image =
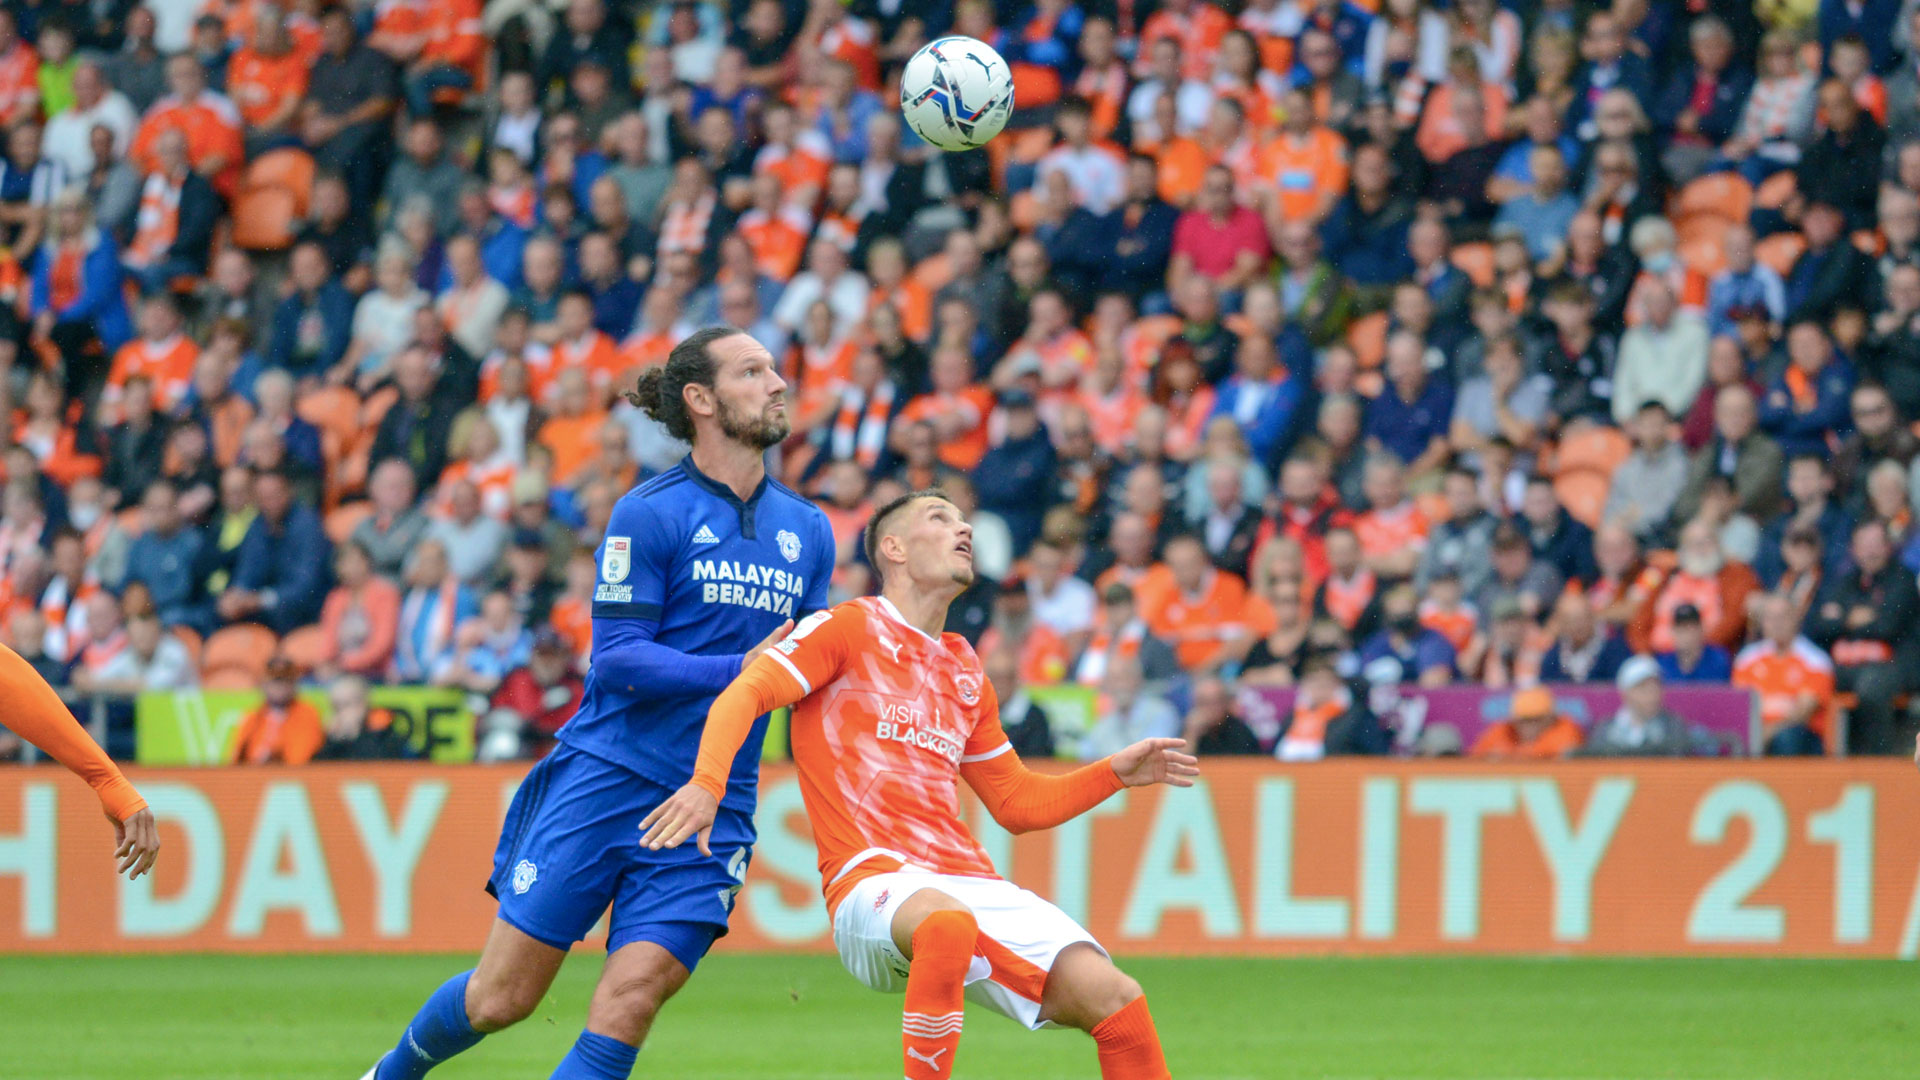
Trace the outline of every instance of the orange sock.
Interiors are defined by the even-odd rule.
[[[1097,1044],[1102,1080],[1168,1080],[1170,1075],[1145,997],[1140,997],[1094,1026],[1091,1032]]]
[[[950,1076],[962,1029],[965,978],[972,959],[979,926],[971,912],[942,910],[926,917],[912,937],[913,952],[906,989],[903,1022],[905,1080],[942,1080]]]

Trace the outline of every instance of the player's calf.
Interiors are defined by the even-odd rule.
[[[1048,974],[1043,994],[1041,1019],[1090,1032],[1096,1041],[1103,1080],[1165,1080],[1169,1074],[1144,994],[1138,983],[1117,968],[1103,952],[1087,943],[1076,943],[1062,950]]]
[[[552,1075],[552,1080],[626,1080],[634,1066],[639,1046],[643,1043],[660,1008],[686,983],[691,973],[686,961],[658,941],[635,941],[617,948],[609,957],[589,1008],[587,1028]]]
[[[974,914],[957,900],[935,890],[922,890],[902,904],[892,924],[893,936],[909,960],[902,1029],[905,1080],[938,1080],[951,1075],[962,1029],[966,979],[980,931]]]

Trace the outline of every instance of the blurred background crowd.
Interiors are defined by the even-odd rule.
[[[383,0],[369,7],[304,0],[11,0],[0,8],[0,407],[10,416],[0,511],[0,635],[71,698],[117,755],[135,752],[130,699],[144,690],[266,688],[234,751],[241,762],[408,754],[373,687],[445,686],[470,699],[483,758],[540,754],[580,700],[597,545],[615,500],[686,451],[620,394],[691,329],[726,321],[781,358],[796,421],[774,473],[824,506],[840,544],[836,600],[871,589],[857,537],[871,507],[906,489],[940,485],[973,517],[979,579],[954,607],[952,628],[977,645],[1023,753],[1093,756],[1148,734],[1185,734],[1207,751],[1269,754],[1888,753],[1916,678],[1920,381],[1920,5],[1913,0],[1377,0],[942,0]],[[971,153],[932,153],[897,120],[898,70],[920,44],[947,32],[985,39],[1012,64],[1019,106],[1005,135]],[[1404,729],[1379,694],[1458,685],[1512,691],[1506,717],[1472,740]],[[1761,722],[1753,744],[1715,748],[1666,698],[1678,683],[1750,690]],[[1620,711],[1575,721],[1539,685],[1614,686]],[[1086,722],[1066,726],[1035,701],[1058,686],[1086,687]]]

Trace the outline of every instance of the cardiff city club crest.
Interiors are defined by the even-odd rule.
[[[535,864],[527,860],[522,860],[513,868],[512,881],[512,886],[516,895],[524,895],[538,879],[537,868]]]
[[[782,555],[790,562],[796,562],[801,555],[801,542],[799,537],[790,530],[780,530],[776,536],[776,541]]]

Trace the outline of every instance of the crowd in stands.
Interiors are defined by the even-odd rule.
[[[771,457],[776,477],[821,502],[839,543],[835,601],[873,587],[857,538],[871,508],[906,490],[939,485],[973,518],[978,579],[953,607],[952,627],[977,646],[1023,754],[1093,757],[1145,735],[1184,734],[1208,752],[1314,757],[1388,751],[1399,734],[1368,702],[1380,685],[1512,690],[1511,717],[1468,745],[1429,732],[1418,750],[1491,756],[1700,752],[1699,734],[1665,702],[1667,687],[1730,684],[1756,693],[1765,753],[1891,752],[1920,669],[1920,438],[1920,4],[1913,0],[1017,0],[384,0],[368,7],[309,0],[12,0],[0,8],[0,406],[13,420],[0,468],[0,639],[76,695],[265,687],[235,750],[241,762],[406,754],[376,688],[397,683],[452,688],[475,701],[482,757],[539,754],[581,698],[596,547],[616,499],[686,451],[621,395],[691,329],[730,322],[781,359],[795,432]],[[893,108],[904,59],[944,32],[983,38],[1010,62],[1019,102],[1009,129],[981,151],[932,153]],[[1542,684],[1617,686],[1620,713],[1576,724]],[[1029,691],[1066,683],[1093,691],[1091,726],[1066,734]],[[1290,713],[1250,709],[1248,691],[1292,688]]]

